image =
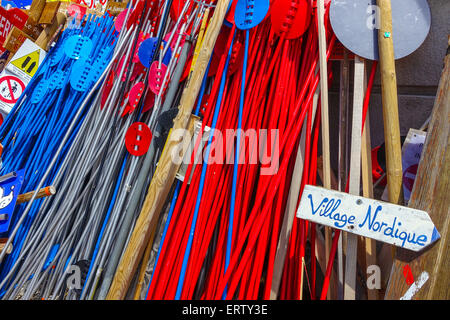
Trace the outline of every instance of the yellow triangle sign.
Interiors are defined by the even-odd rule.
[[[37,50],[32,52],[28,54],[16,59],[11,61],[12,66],[13,65],[27,74],[32,77],[35,73],[37,70],[39,66],[39,59],[40,51],[39,49]]]

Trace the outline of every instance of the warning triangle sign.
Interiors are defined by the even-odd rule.
[[[11,64],[18,68],[27,74],[32,77],[35,73],[37,70],[39,66],[39,59],[40,51],[39,49],[35,51],[34,51],[15,60],[11,60]]]

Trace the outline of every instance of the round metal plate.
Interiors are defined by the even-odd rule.
[[[379,11],[376,5],[376,0],[332,0],[330,10],[330,18],[332,27],[339,41],[348,49],[352,52],[364,58],[372,60],[378,60],[378,34],[376,26],[376,16]],[[431,14],[429,6],[426,0],[391,0],[392,9],[393,33],[395,56],[396,59],[403,58],[418,49],[425,40],[429,32],[431,24]]]

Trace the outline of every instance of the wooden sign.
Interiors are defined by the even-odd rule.
[[[4,48],[13,54],[15,54],[19,49],[25,41],[27,39],[33,40],[28,36],[28,35],[21,30],[16,27],[13,27],[7,37],[3,45]]]
[[[307,185],[304,190],[297,213],[297,217],[366,237],[391,244],[396,246],[415,251],[419,251],[439,239],[440,235],[427,213],[423,211],[384,202],[313,186]]]
[[[25,33],[34,40],[36,40],[42,32],[43,28],[30,16],[27,21],[25,25],[22,30]]]

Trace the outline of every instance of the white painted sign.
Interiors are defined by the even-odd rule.
[[[439,239],[440,235],[429,216],[425,211],[418,210],[389,203],[308,185],[304,189],[296,217],[366,237],[415,251],[419,251]]]
[[[16,53],[15,53],[10,62],[6,67],[6,69],[20,77],[24,82],[28,83],[34,75],[45,57],[46,53],[45,51],[29,39],[26,39],[25,41]]]

